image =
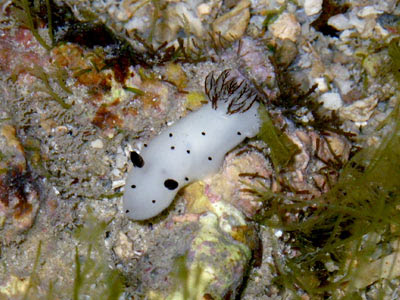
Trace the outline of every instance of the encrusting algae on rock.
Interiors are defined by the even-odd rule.
[[[189,211],[184,215],[175,217],[169,227],[170,232],[174,232],[173,228],[179,229],[180,233],[186,232],[182,237],[178,245],[170,244],[170,248],[164,256],[152,255],[153,250],[149,251],[149,256],[145,256],[138,261],[144,273],[153,273],[153,276],[143,275],[142,279],[148,299],[182,300],[187,299],[223,299],[229,295],[233,297],[237,295],[242,285],[243,277],[247,272],[252,255],[258,246],[259,240],[255,228],[246,222],[244,215],[230,204],[220,201],[214,203],[209,200],[207,205],[204,198],[203,202],[205,213],[193,213]],[[163,245],[168,245],[168,240],[160,239],[156,244]],[[159,285],[164,277],[164,283]]]
[[[1,237],[0,242],[7,243],[16,239],[18,234],[31,227],[33,223],[40,205],[39,187],[36,176],[29,170],[24,149],[16,134],[16,128],[5,121],[0,122],[0,227]]]

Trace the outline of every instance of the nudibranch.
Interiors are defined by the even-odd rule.
[[[180,188],[193,181],[201,179],[209,174],[217,172],[222,164],[225,154],[239,144],[247,137],[253,137],[258,133],[260,125],[258,110],[257,93],[244,81],[238,82],[236,78],[231,78],[229,70],[224,70],[216,80],[211,72],[205,79],[205,90],[210,102],[196,111],[189,114],[172,125],[166,128],[147,145],[145,144],[141,152],[131,152],[131,159],[134,166],[127,177],[123,199],[123,208],[126,215],[133,220],[143,220],[151,218],[159,214],[170,205]]]

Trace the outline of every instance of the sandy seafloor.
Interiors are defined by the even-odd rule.
[[[81,1],[11,1],[1,0],[0,34],[0,299],[345,299],[398,299],[398,275],[396,221],[386,223],[394,236],[370,231],[362,239],[374,243],[366,260],[327,258],[310,270],[294,272],[285,262],[305,254],[293,235],[269,224],[295,224],[310,211],[306,204],[303,211],[281,211],[281,216],[268,216],[269,202],[255,193],[254,189],[265,189],[277,198],[310,201],[323,198],[340,179],[341,171],[360,149],[378,148],[397,127],[380,123],[398,106],[399,39],[400,5],[396,0],[321,1],[317,0],[166,1],[162,0]],[[280,150],[261,136],[246,140],[228,153],[219,171],[181,189],[170,207],[153,219],[137,222],[126,217],[122,207],[125,179],[132,166],[130,152],[139,151],[164,129],[208,101],[204,85],[206,76],[213,72],[216,79],[227,68],[231,77],[244,84],[265,106],[276,132],[284,136],[283,152],[288,151],[290,161],[280,160]],[[347,278],[344,269],[354,262],[360,269]],[[222,99],[230,92],[213,86]],[[318,239],[309,247],[322,247]],[[391,198],[399,188],[395,183]]]

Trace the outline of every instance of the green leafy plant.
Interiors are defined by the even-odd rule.
[[[381,133],[379,146],[370,146],[359,151],[343,168],[338,181],[329,192],[316,199],[305,201],[301,199],[273,193],[267,189],[257,191],[265,205],[264,213],[260,215],[259,222],[269,226],[281,228],[291,239],[291,247],[298,253],[292,257],[277,258],[278,283],[295,293],[300,288],[316,299],[319,297],[328,296],[334,299],[352,299],[353,293],[379,280],[392,279],[395,275],[400,276],[400,267],[395,258],[400,248],[395,245],[400,236],[400,184],[399,180],[400,164],[400,107],[398,102],[395,108],[380,127]],[[286,218],[289,213],[298,218]],[[368,266],[375,265],[373,270]]]
[[[73,286],[64,287],[67,289],[68,298],[73,300],[86,299],[115,300],[119,299],[124,290],[123,279],[118,271],[109,267],[108,262],[103,260],[105,251],[103,237],[105,231],[109,223],[104,221],[99,221],[94,215],[91,209],[88,209],[88,213],[84,220],[84,224],[76,229],[75,236],[80,245],[75,247],[75,253],[74,260],[70,262],[74,270],[74,275]],[[24,291],[21,299],[58,299],[65,296],[66,291],[62,288],[64,283],[62,282],[50,281],[47,285],[47,289],[43,288],[46,284],[43,279],[43,275],[40,268],[44,263],[46,258],[42,256],[42,240],[38,244],[32,270],[28,279],[28,284]]]
[[[282,132],[277,129],[274,125],[268,112],[263,104],[260,104],[259,113],[261,121],[261,125],[259,133],[257,134],[257,138],[267,143],[270,148],[271,154],[270,152],[271,159],[275,169],[279,170],[288,166],[289,163],[293,157],[299,150],[297,146]]]
[[[389,43],[388,50],[388,54],[390,58],[391,62],[390,66],[391,70],[394,75],[396,80],[400,85],[400,48],[399,44],[400,40],[398,39],[394,39]]]
[[[58,103],[65,109],[69,109],[72,105],[67,103],[55,92],[50,83],[49,75],[45,72],[43,68],[37,65],[35,67],[29,70],[30,73],[35,76],[42,81],[44,87],[43,91],[50,95],[52,99],[56,101]],[[65,85],[60,74],[61,70],[60,69],[55,77],[58,82],[62,88],[62,89],[68,93],[72,93],[71,92]]]
[[[53,48],[45,42],[47,41],[42,38],[37,29],[37,26],[34,14],[33,13],[30,4],[28,0],[13,0],[14,3],[17,9],[15,11],[15,15],[20,22],[24,25],[31,31],[33,35],[40,44],[44,48],[49,51]],[[52,41],[54,40],[54,37],[52,31],[51,10],[50,5],[50,1],[46,0],[46,4],[49,22],[48,29],[49,27],[49,34]]]
[[[108,225],[107,221],[98,221],[89,208],[88,213],[84,225],[79,228],[75,234],[77,238],[87,248],[86,255],[82,256],[79,252],[78,246],[75,250],[75,274],[72,295],[72,299],[77,300],[89,295],[92,299],[100,299],[109,300],[118,299],[123,291],[123,285],[122,278],[117,270],[111,269],[105,261],[99,261],[97,257],[103,257],[104,246],[102,243],[102,237]],[[94,284],[97,287],[93,288]],[[96,250],[97,254],[94,253]]]

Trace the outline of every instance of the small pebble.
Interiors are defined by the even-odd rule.
[[[65,126],[57,126],[55,129],[56,133],[60,134],[64,134],[64,133],[68,132],[68,128]]]
[[[320,102],[324,103],[323,104],[323,107],[328,109],[335,110],[336,110],[342,106],[342,101],[341,97],[339,93],[332,92],[328,92],[323,94],[320,96]]]
[[[269,26],[269,29],[274,37],[278,38],[282,40],[288,39],[294,42],[296,42],[297,38],[301,31],[301,27],[299,23],[294,15],[289,13],[284,13],[279,16],[279,17],[274,23]]]
[[[239,39],[244,33],[246,29],[250,19],[250,6],[251,2],[248,0],[241,0],[235,7],[228,12],[221,16],[216,19],[212,25],[213,32],[217,37],[220,33],[222,37],[228,41],[233,41]]]
[[[314,81],[318,86],[319,91],[324,92],[328,91],[328,87],[326,81],[324,77],[317,77],[319,78],[315,78]]]
[[[304,5],[304,9],[307,16],[309,16],[317,14],[321,11],[322,7],[322,0],[305,0]]]
[[[100,149],[103,148],[103,144],[102,140],[98,139],[95,140],[91,142],[91,147],[96,149]]]
[[[197,11],[198,15],[203,16],[203,15],[207,15],[211,13],[211,8],[208,4],[204,3],[201,4],[197,7]]]
[[[125,185],[126,183],[126,181],[124,180],[116,180],[112,182],[112,189],[116,189]]]
[[[378,102],[376,95],[372,95],[368,97],[354,102],[350,105],[343,107],[339,110],[339,116],[344,119],[349,120],[361,124],[367,122],[370,118]]]
[[[130,240],[126,234],[121,231],[120,231],[118,235],[118,238],[115,246],[113,250],[119,259],[126,260],[131,259],[134,257],[133,244]]]
[[[124,153],[120,153],[116,155],[116,166],[118,169],[122,169],[124,167],[127,160],[127,158]]]
[[[345,15],[341,14],[337,14],[337,15],[331,17],[328,21],[328,25],[329,25],[340,31],[341,31],[352,28],[353,26]]]
[[[372,6],[365,6],[367,7],[363,7],[360,11],[357,12],[357,16],[364,18],[366,17],[373,16],[377,15],[382,13],[382,11],[376,9]]]

